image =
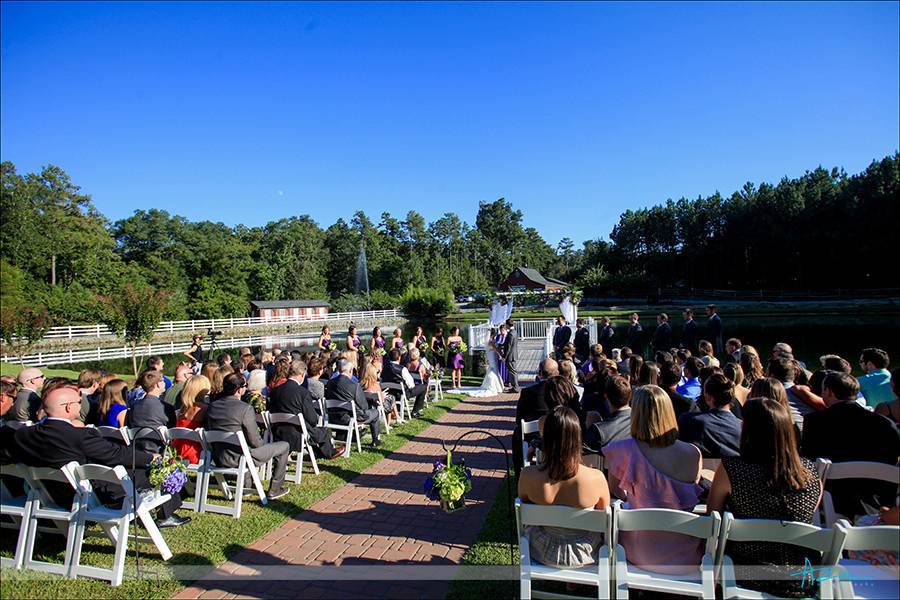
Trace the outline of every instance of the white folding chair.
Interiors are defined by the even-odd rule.
[[[615,549],[613,557],[616,598],[627,598],[630,589],[638,589],[704,598],[715,598],[715,559],[722,518],[716,513],[706,516],[673,509],[625,509],[620,501],[616,501],[613,512],[613,525]],[[674,533],[705,540],[704,552],[695,571],[681,575],[661,573],[627,564],[627,552],[620,542],[619,534],[626,531],[661,532]]]
[[[529,421],[522,419],[520,422],[520,426],[522,433],[522,446],[523,466],[529,466],[534,463],[528,459],[529,451],[529,445],[525,438],[526,435],[534,433],[539,433],[540,429],[539,427],[540,419]]]
[[[128,427],[124,428],[129,440],[133,444],[141,440],[150,440],[155,443],[165,446],[167,442],[166,432],[167,428],[163,426],[153,428],[147,427]]]
[[[846,479],[864,479],[881,481],[900,486],[900,466],[875,462],[858,461],[834,463],[827,459],[819,458],[817,462],[817,470],[824,468],[823,484],[830,481]],[[823,495],[822,502],[822,511],[825,526],[831,527],[840,519],[847,519],[852,515],[843,515],[835,511],[832,493],[826,490]]]
[[[346,431],[346,439],[343,441],[345,445],[344,456],[349,457],[351,450],[351,446],[355,437],[358,452],[361,452],[361,446],[359,424],[357,420],[357,415],[354,403],[330,399],[326,399],[326,410],[339,409],[350,412],[350,420],[345,426],[338,423],[329,422],[326,427],[337,432]]]
[[[27,538],[28,527],[33,506],[33,501],[27,485],[28,469],[24,465],[18,464],[0,465],[0,514],[9,517],[13,523],[7,527],[19,530],[13,559],[0,556],[0,566],[21,569],[24,561]],[[19,480],[22,487],[22,493],[12,493],[2,478]],[[4,527],[8,526],[4,522]]]
[[[266,410],[265,412],[255,414],[255,418],[258,428],[262,428],[261,438],[264,443],[268,443],[273,441],[273,436],[268,418],[268,414]],[[267,481],[271,480],[274,459],[271,459],[259,465],[259,470],[260,476],[263,481]]]
[[[102,437],[116,443],[128,446],[131,441],[126,427],[118,428],[107,426],[97,426],[96,428]]]
[[[390,428],[383,403],[379,394],[375,392],[365,392],[365,396],[370,405],[374,405],[378,410],[380,419],[384,426],[386,435],[390,433]]]
[[[149,537],[139,536],[138,541],[151,542],[157,547],[163,560],[171,559],[172,553],[153,519],[151,511],[171,499],[171,495],[161,493],[157,490],[138,491],[134,490],[132,481],[123,466],[110,467],[102,465],[91,464],[75,466],[75,473],[81,499],[81,507],[73,550],[71,577],[83,576],[109,580],[112,586],[121,586],[124,572],[124,564],[129,542],[129,528],[133,520],[139,519]],[[115,553],[112,568],[80,565],[81,548],[88,523],[98,523],[115,538]],[[113,508],[103,505],[94,492],[91,482],[99,481],[119,487],[124,495],[121,507]]]
[[[253,459],[242,431],[234,432],[203,430],[201,436],[205,449],[209,452],[210,460],[208,468],[208,476],[215,477],[227,499],[233,500],[231,507],[208,503],[209,482],[205,487],[200,499],[200,511],[231,515],[234,518],[240,518],[244,492],[248,491],[252,493],[254,489],[260,498],[260,502],[264,505],[268,504],[268,499],[264,491],[257,467]],[[219,466],[215,464],[213,444],[228,444],[240,448],[240,458],[236,467],[229,467]],[[225,478],[232,475],[236,480],[233,493],[229,487]],[[245,488],[245,477],[249,473],[251,480],[252,488]]]
[[[304,418],[302,414],[280,413],[274,413],[266,412],[266,418],[271,427],[277,424],[288,424],[301,429],[302,441],[300,450],[296,452],[292,451],[291,455],[296,455],[295,464],[295,472],[293,480],[297,484],[301,484],[304,454],[308,454],[313,470],[317,476],[320,472],[317,463]]]
[[[200,448],[198,464],[185,463],[187,474],[196,476],[195,493],[191,499],[183,501],[182,507],[200,513],[200,500],[208,483],[208,467],[210,459],[208,450],[203,446],[202,435],[202,429],[192,429],[181,427],[173,427],[166,430],[167,444],[177,440],[192,442],[198,444]]]
[[[381,382],[380,385],[382,390],[391,392],[396,399],[400,406],[399,415],[399,422],[403,422],[411,418],[412,409],[409,405],[409,401],[405,390],[405,386],[399,383]]]
[[[441,380],[436,378],[433,375],[428,382],[428,391],[426,394],[426,398],[428,397],[428,393],[433,393],[432,402],[437,402],[443,400],[443,391],[442,384]]]
[[[571,596],[532,589],[532,581],[537,580],[558,581],[596,586],[598,590],[596,597],[602,599],[609,598],[610,590],[610,550],[612,513],[608,506],[605,510],[579,509],[563,506],[546,506],[523,503],[518,497],[515,501],[515,508],[520,550],[520,597],[524,600],[532,598],[575,598],[579,596]],[[597,563],[576,569],[563,569],[532,562],[529,542],[524,526],[562,527],[579,530],[604,533],[604,543],[598,548]]]
[[[29,517],[23,567],[28,569],[69,576],[72,564],[73,550],[81,507],[81,501],[76,482],[75,469],[78,464],[73,461],[59,468],[40,467],[27,469],[27,481],[31,491],[32,509]],[[34,547],[37,536],[39,520],[51,520],[56,531],[66,536],[66,545],[62,564],[34,560]],[[67,507],[59,505],[49,492],[45,484],[52,482],[71,490],[73,496],[71,505]]]
[[[822,528],[806,523],[759,519],[735,519],[731,512],[726,512],[723,517],[717,561],[720,583],[724,599],[743,598],[755,599],[776,598],[770,594],[738,586],[734,563],[725,552],[727,542],[766,542],[787,544],[812,550],[822,554],[820,564],[815,566],[827,569],[835,566],[845,534],[836,530]],[[833,597],[832,585],[829,581],[819,586],[818,598],[829,599]],[[817,579],[819,571],[815,571],[813,577]]]
[[[863,560],[848,558],[840,558],[836,569],[837,597],[842,598],[895,598],[900,596],[900,583],[898,583],[896,567],[879,566]],[[840,520],[833,527],[844,535],[842,551],[864,551],[877,550],[896,553],[900,552],[900,527],[887,525],[871,526],[851,526],[847,520]],[[833,549],[832,552],[839,554],[841,549]]]

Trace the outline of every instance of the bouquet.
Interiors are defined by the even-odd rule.
[[[377,346],[374,350],[379,356],[384,357],[387,353],[382,344],[382,346]]]
[[[366,346],[360,343],[358,343],[358,339],[354,344],[355,348],[358,352],[363,353],[363,354],[367,352],[367,350]]]
[[[421,356],[426,356],[430,351],[429,345],[425,342],[421,342],[417,347],[419,351]]]
[[[447,450],[446,465],[440,461],[433,462],[433,472],[425,480],[423,485],[426,496],[432,500],[440,499],[442,507],[447,513],[463,508],[465,504],[465,494],[471,490],[471,470],[465,467],[464,461],[459,464],[453,464],[451,460],[451,452]]]
[[[462,341],[458,342],[454,342],[450,343],[448,347],[450,352],[453,354],[461,353],[465,353],[467,350],[467,344]]]
[[[171,494],[176,494],[181,491],[187,480],[186,469],[184,465],[184,461],[179,455],[177,451],[169,445],[166,445],[162,455],[152,461],[150,467],[149,480],[152,485],[164,493]]]
[[[266,410],[267,404],[266,397],[259,391],[248,391],[242,399],[249,404],[254,410],[256,414],[260,414]]]
[[[326,350],[332,349],[331,348],[331,344],[332,340],[329,338],[325,338],[322,340],[322,344]]]

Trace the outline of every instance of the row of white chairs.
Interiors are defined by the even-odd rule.
[[[17,569],[24,568],[53,573],[71,578],[82,576],[109,580],[113,586],[121,585],[129,539],[129,529],[135,519],[139,520],[149,536],[137,536],[138,541],[154,543],[164,561],[172,557],[172,553],[153,519],[152,511],[170,499],[170,495],[158,492],[135,492],[131,478],[123,466],[81,465],[71,462],[60,468],[38,468],[21,465],[4,465],[0,468],[3,478],[0,482],[0,513],[11,518],[19,533],[13,558],[0,557],[0,565]],[[87,528],[91,523],[99,524],[105,536],[113,543],[116,551],[110,568],[81,565],[81,551]],[[62,563],[53,563],[34,559],[35,542],[39,533],[59,533],[65,537],[65,549]],[[104,505],[94,492],[93,483],[102,482],[119,488],[124,496],[121,507],[113,508]],[[48,490],[48,484],[70,489],[74,499],[70,506],[59,505]],[[24,494],[13,493],[8,486],[12,480],[18,480]],[[51,527],[41,527],[38,522],[49,522]]]
[[[532,582],[539,580],[584,584],[597,587],[597,598],[627,598],[629,591],[635,589],[705,598],[716,598],[717,588],[723,598],[772,598],[767,594],[740,586],[736,577],[735,566],[725,552],[726,542],[772,542],[795,545],[821,554],[821,560],[815,568],[797,573],[798,582],[804,577],[819,581],[818,598],[897,598],[898,584],[895,573],[859,561],[842,558],[842,551],[882,550],[895,553],[900,551],[900,526],[855,527],[842,520],[829,529],[803,523],[753,519],[735,519],[731,513],[705,515],[669,509],[627,509],[618,501],[606,510],[578,509],[561,506],[543,506],[524,503],[516,498],[515,504],[520,552],[520,598],[573,598],[577,596],[532,589]],[[699,539],[703,546],[703,556],[694,573],[687,575],[671,575],[639,568],[629,563],[625,548],[619,542],[619,533],[636,531],[676,533]],[[576,569],[557,568],[532,561],[527,526],[560,527],[604,534],[604,542],[597,551],[596,564]]]

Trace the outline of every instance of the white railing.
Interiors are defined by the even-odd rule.
[[[514,322],[520,339],[543,339],[546,335],[548,327],[552,329],[555,325],[554,320],[526,320],[520,319]]]
[[[299,315],[256,317],[206,319],[162,322],[155,331],[156,334],[187,332],[204,332],[209,329],[215,330],[273,324],[326,323],[336,321],[388,318],[398,318],[404,315],[397,309],[333,313],[325,315]],[[116,337],[104,324],[87,325],[59,326],[48,330],[42,339],[66,339]]]

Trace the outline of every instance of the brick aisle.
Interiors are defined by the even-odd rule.
[[[409,571],[384,579],[389,567],[400,565],[458,565],[465,551],[475,540],[502,479],[505,461],[496,441],[482,434],[473,434],[461,443],[453,462],[464,456],[474,478],[466,509],[450,514],[443,513],[437,502],[427,501],[421,487],[435,460],[445,455],[441,448],[441,440],[446,440],[449,448],[459,435],[471,429],[484,429],[500,437],[509,449],[517,394],[506,394],[489,398],[469,398],[460,402],[455,408],[402,447],[324,499],[243,550],[222,565],[175,596],[179,599],[252,597],[257,598],[443,598],[449,586],[449,581],[409,580]],[[284,568],[297,566],[328,567],[310,577],[312,570]],[[371,571],[375,580],[360,580]],[[228,527],[228,518],[222,518],[222,527]],[[342,570],[334,566],[356,567]]]

